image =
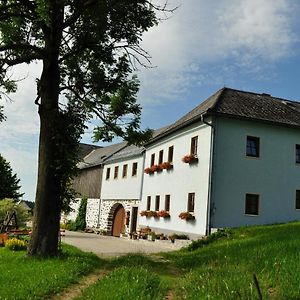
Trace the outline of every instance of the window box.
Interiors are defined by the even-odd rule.
[[[162,170],[160,166],[158,165],[155,165],[151,166],[152,173],[153,172],[158,172]]]
[[[170,218],[170,215],[168,211],[162,210],[157,212],[157,216],[163,218]]]
[[[185,155],[182,159],[183,162],[186,163],[192,164],[193,163],[197,163],[198,161],[198,157],[194,154],[187,154],[189,155]]]
[[[195,216],[189,212],[182,212],[179,214],[179,218],[184,219],[182,220],[190,221],[195,220]]]
[[[148,167],[144,169],[144,173],[149,174],[153,174],[154,172],[153,173],[152,168]]]
[[[139,213],[141,214],[139,215],[144,216],[148,218],[153,217],[158,217],[158,215],[156,211],[144,210]]]
[[[169,170],[173,168],[173,164],[169,162],[163,162],[163,163],[159,165],[161,169],[164,169]]]

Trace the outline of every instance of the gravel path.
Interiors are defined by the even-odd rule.
[[[120,238],[109,236],[105,236],[99,235],[92,233],[86,233],[66,231],[62,238],[62,242],[75,246],[84,251],[88,252],[92,252],[100,256],[106,256],[113,257],[122,255],[130,253],[151,253],[166,252],[176,250],[182,247],[184,245],[182,243],[178,243],[172,244],[169,240],[161,241],[158,240],[154,242],[143,240],[132,240],[125,238]]]

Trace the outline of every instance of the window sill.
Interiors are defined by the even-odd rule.
[[[244,214],[244,216],[249,217],[259,217],[259,214]]]

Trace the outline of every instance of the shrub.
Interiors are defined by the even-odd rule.
[[[27,248],[27,241],[18,239],[16,238],[11,238],[13,239],[8,239],[5,243],[5,247],[9,249],[10,250],[17,251],[26,250]]]
[[[208,236],[198,240],[192,242],[187,248],[188,251],[193,251],[203,247],[219,239],[224,238],[230,238],[232,235],[232,231],[229,229],[219,229],[218,231]]]

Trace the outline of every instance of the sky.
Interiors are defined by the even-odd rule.
[[[169,8],[178,7],[175,12],[157,26],[145,33],[142,42],[142,47],[150,53],[152,64],[151,68],[140,67],[137,73],[141,83],[138,99],[143,108],[142,119],[142,128],[159,128],[172,123],[224,86],[241,90],[262,93],[268,93],[274,96],[296,101],[300,101],[300,17],[300,2],[295,0],[169,0]],[[21,192],[25,193],[24,199],[34,201],[37,176],[37,154],[39,134],[39,120],[34,100],[36,96],[35,78],[39,77],[41,66],[37,64],[21,66],[14,70],[14,77],[19,79],[18,92],[10,96],[11,99],[2,100],[7,121],[0,123],[0,152],[10,163],[13,170],[21,180]],[[91,126],[82,138],[82,142],[92,143]]]

